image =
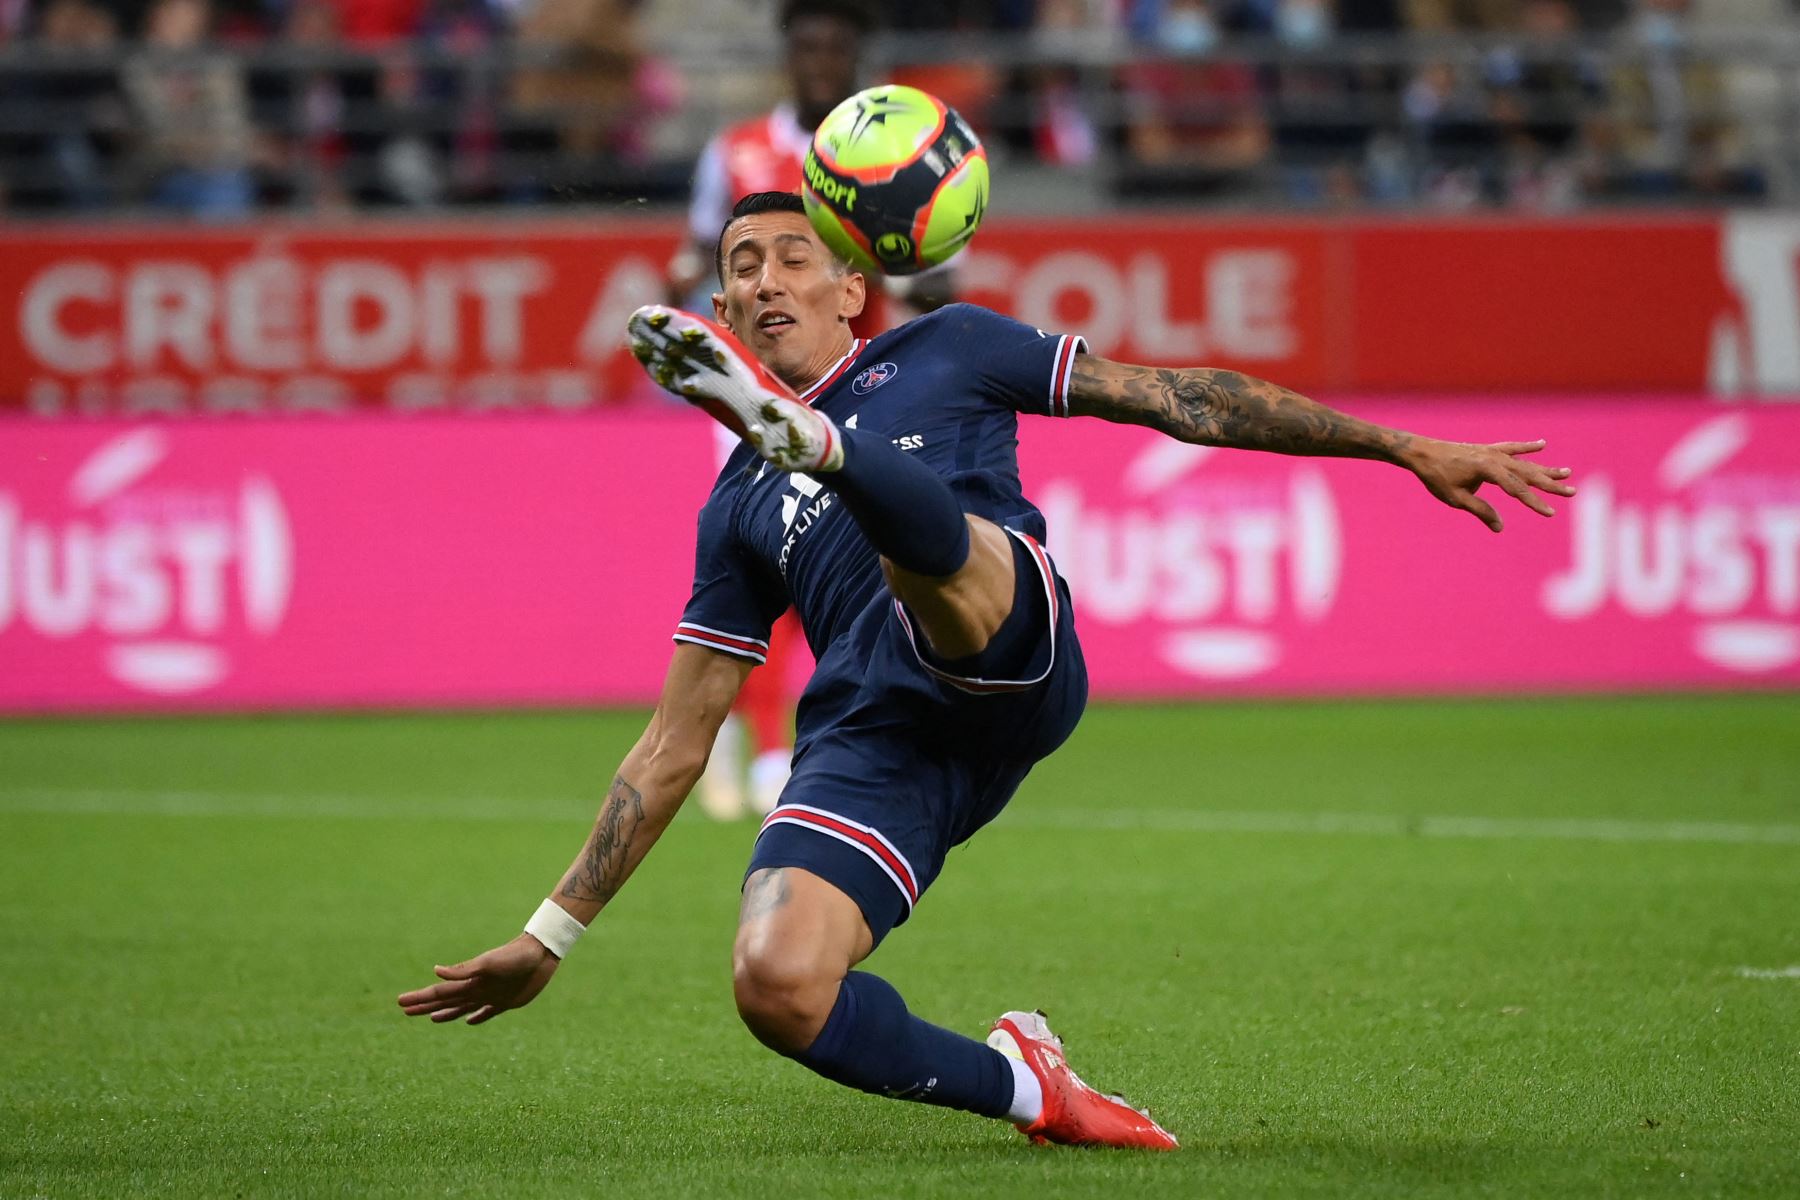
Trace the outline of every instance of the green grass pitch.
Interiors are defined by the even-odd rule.
[[[734,1018],[726,969],[738,878],[754,830],[683,816],[536,1005],[477,1030],[403,1019],[392,998],[448,963],[514,934],[574,852],[641,715],[569,713],[160,720],[0,724],[0,1196],[1031,1196],[1800,1196],[1800,696],[1098,708],[990,829],[955,854],[914,918],[871,961],[923,1015],[979,1036],[1003,1008],[1048,1010],[1084,1076],[1148,1104],[1185,1142],[1173,1156],[1033,1149],[1002,1123],[845,1092],[760,1049]]]

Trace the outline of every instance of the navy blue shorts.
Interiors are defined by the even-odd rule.
[[[868,663],[857,697],[843,717],[801,746],[780,803],[762,825],[746,875],[770,867],[800,867],[829,881],[857,901],[877,944],[906,917],[938,874],[950,848],[965,841],[1001,811],[1034,765],[1068,739],[1086,704],[1087,678],[1067,589],[1044,550],[1028,536],[1013,532],[1017,586],[1013,612],[981,655],[949,663],[932,654],[908,613],[886,592],[855,626],[867,640]]]

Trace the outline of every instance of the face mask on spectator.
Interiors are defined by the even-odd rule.
[[[1324,5],[1313,0],[1284,0],[1276,11],[1275,30],[1277,37],[1286,45],[1303,48],[1316,47],[1329,39],[1332,31],[1331,18]]]
[[[1187,55],[1202,55],[1213,49],[1218,41],[1218,31],[1210,16],[1203,11],[1190,9],[1169,13],[1159,27],[1159,40],[1165,48],[1175,53]]]

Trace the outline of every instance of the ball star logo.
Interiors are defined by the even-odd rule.
[[[978,185],[973,206],[966,217],[962,236],[966,238],[971,236],[984,215],[987,201],[986,187]]]
[[[880,95],[864,95],[857,99],[857,118],[845,138],[848,143],[855,143],[875,124],[885,125],[889,116],[908,112],[908,105],[893,99],[891,92]]]

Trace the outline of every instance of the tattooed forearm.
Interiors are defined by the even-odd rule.
[[[562,883],[561,891],[564,896],[575,900],[605,903],[616,893],[629,872],[632,843],[645,817],[642,794],[621,776],[616,776],[609,789],[607,798],[583,853]]]
[[[1277,385],[1236,372],[1202,368],[1166,369],[1115,363],[1084,354],[1076,360],[1069,388],[1070,412],[1119,422],[1146,425],[1185,442],[1301,454],[1400,460],[1412,436],[1348,416]]]

